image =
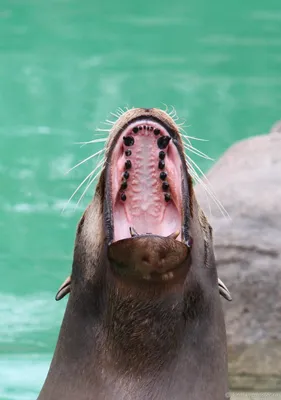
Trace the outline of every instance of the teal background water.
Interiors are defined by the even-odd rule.
[[[66,176],[66,171],[77,162],[101,148],[102,144],[80,147],[74,143],[95,138],[95,127],[107,127],[101,124],[119,106],[163,107],[163,102],[176,107],[179,116],[186,120],[188,134],[208,139],[207,143],[193,142],[216,160],[226,148],[238,139],[266,132],[281,115],[281,0],[252,0],[231,2],[202,0],[184,1],[141,1],[99,2],[95,0],[1,0],[0,7],[0,271],[0,399],[11,400],[35,399],[44,381],[55,345],[66,302],[54,302],[54,293],[70,271],[75,228],[82,211],[93,193],[92,188],[75,211],[73,206],[80,196],[75,197],[65,213],[61,212],[67,199],[93,167],[93,162],[89,161]],[[205,171],[212,165],[204,159],[195,159]]]

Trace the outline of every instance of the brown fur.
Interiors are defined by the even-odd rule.
[[[117,278],[113,272],[107,254],[108,242],[104,209],[106,188],[105,181],[106,172],[104,169],[93,200],[85,212],[78,226],[73,261],[71,291],[57,345],[48,376],[39,397],[40,400],[104,400],[142,400],[146,399],[165,400],[221,400],[225,399],[228,388],[227,373],[226,339],[224,321],[217,285],[217,277],[211,232],[208,222],[198,205],[192,189],[186,194],[189,208],[188,219],[188,234],[192,236],[193,242],[186,278],[181,282],[159,285],[150,284],[142,285]],[[142,116],[151,116],[164,122],[172,130],[177,133],[178,129],[173,120],[163,111],[155,109],[135,109],[127,112],[113,126],[107,149],[106,157],[110,157],[110,152],[117,136],[132,119]],[[181,140],[178,136],[178,144],[182,147]],[[190,187],[190,176],[187,183]]]

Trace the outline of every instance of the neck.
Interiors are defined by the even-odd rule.
[[[157,288],[148,291],[133,287],[127,288],[121,284],[110,288],[108,292],[107,307],[105,314],[106,340],[107,342],[105,347],[109,353],[111,358],[117,362],[120,372],[131,371],[138,375],[149,374],[153,371],[160,369],[175,358],[181,346],[185,336],[186,322],[184,314],[184,306],[182,288],[179,289],[180,293],[175,292],[163,293],[163,289]]]
[[[90,392],[96,400],[107,398],[137,400],[148,398],[153,394],[154,399],[185,399],[187,393],[191,393],[191,399],[202,398],[216,400],[221,400],[227,389],[225,335],[222,312],[206,305],[210,301],[202,296],[198,287],[183,300],[183,292],[171,291],[159,292],[155,289],[148,292],[134,288],[129,289],[122,284],[111,286],[107,276],[107,285],[99,284],[84,291],[83,295],[74,287],[71,293],[52,365],[46,383],[56,381],[55,395],[59,398],[61,387],[67,388],[67,399],[72,400],[78,398],[82,400],[89,398],[83,395]],[[204,384],[194,384],[200,375],[204,380]],[[212,303],[219,301],[218,293]],[[211,397],[206,397],[206,386]]]

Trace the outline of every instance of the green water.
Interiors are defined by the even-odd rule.
[[[164,107],[162,102],[176,107],[179,116],[186,119],[188,134],[210,140],[206,143],[195,143],[200,149],[216,159],[235,140],[268,131],[274,121],[281,118],[281,0],[213,1],[128,1],[121,2],[86,0],[1,0],[0,7],[0,265],[1,272],[0,291],[0,400],[18,400],[35,399],[46,375],[54,348],[66,302],[55,303],[54,295],[58,287],[70,272],[75,226],[91,195],[91,189],[75,211],[73,206],[84,190],[72,202],[65,213],[61,213],[64,204],[93,166],[91,161],[65,176],[66,171],[77,162],[102,147],[98,144],[81,147],[74,142],[92,140],[96,126],[107,127],[101,124],[118,106]],[[204,171],[212,165],[204,159],[195,159]]]

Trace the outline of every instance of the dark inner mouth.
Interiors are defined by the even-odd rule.
[[[183,211],[183,184],[182,161],[178,150],[165,126],[152,119],[141,118],[129,124],[123,131],[115,143],[110,159],[111,201],[113,223],[114,229],[113,242],[139,235],[151,234],[165,237],[174,233],[179,232],[177,240],[182,240]]]

